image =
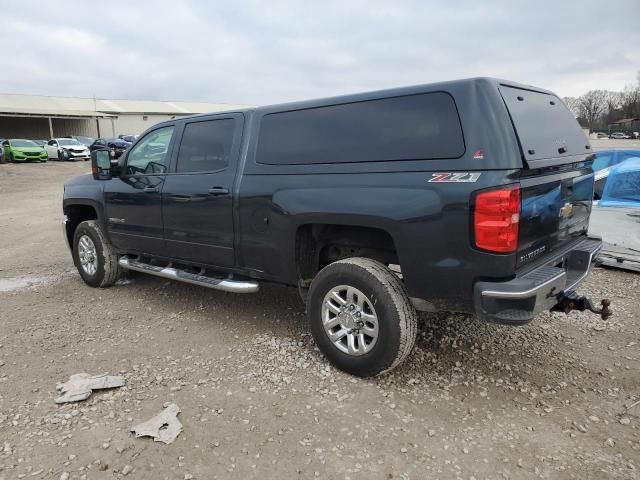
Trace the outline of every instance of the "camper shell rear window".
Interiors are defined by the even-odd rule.
[[[591,152],[588,140],[583,132],[576,119],[561,99],[552,94],[503,85],[499,89],[509,112],[515,129],[520,142],[524,159],[530,161],[579,155]]]

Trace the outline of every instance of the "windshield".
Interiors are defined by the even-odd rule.
[[[93,144],[94,140],[92,137],[80,136],[76,136],[75,139],[81,143],[87,145]]]
[[[16,147],[22,147],[26,148],[33,147],[38,147],[38,145],[34,142],[30,140],[11,140],[10,142],[11,146]]]
[[[133,143],[135,141],[135,137],[133,136],[125,136],[121,139],[127,142]]]
[[[66,146],[82,146],[82,144],[81,143],[74,139],[61,139],[58,141],[59,145]]]

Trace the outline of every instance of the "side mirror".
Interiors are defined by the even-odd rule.
[[[110,180],[112,177],[112,168],[109,150],[103,149],[101,150],[95,150],[91,152],[91,159],[92,173],[95,180]]]

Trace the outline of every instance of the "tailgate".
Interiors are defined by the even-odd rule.
[[[521,178],[521,206],[517,255],[517,267],[522,266],[536,259],[546,255],[587,234],[593,195],[594,176],[590,167],[583,167],[559,173]]]

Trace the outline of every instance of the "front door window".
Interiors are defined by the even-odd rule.
[[[127,157],[126,175],[162,175],[167,172],[169,164],[169,148],[174,128],[173,126],[169,126],[160,128],[150,133],[131,149]]]

